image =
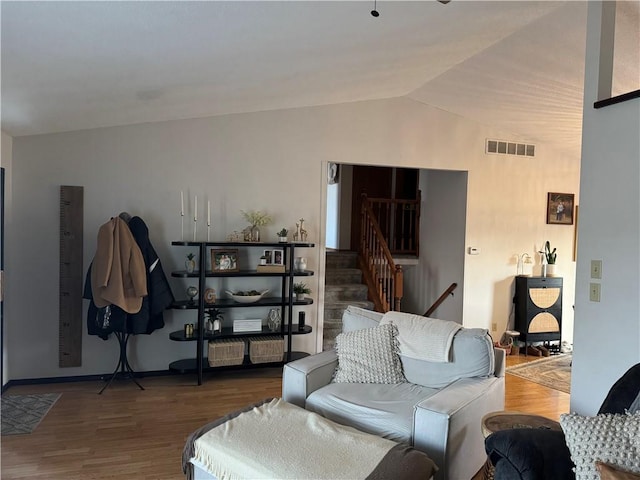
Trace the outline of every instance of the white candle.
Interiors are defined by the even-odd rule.
[[[194,207],[194,221],[197,221],[197,196],[195,196]]]
[[[210,209],[210,202],[208,199],[207,206],[207,226],[210,226],[211,222]]]
[[[180,209],[181,216],[184,216],[184,200],[183,191],[181,191],[181,211]]]

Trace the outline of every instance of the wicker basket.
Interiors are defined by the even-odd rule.
[[[244,360],[245,343],[241,340],[226,339],[210,340],[209,342],[208,349],[208,361],[210,366],[214,367],[236,365],[241,365]]]
[[[284,357],[284,339],[277,336],[268,336],[266,337],[253,337],[249,338],[249,355],[251,362],[255,364],[266,363],[281,362]]]

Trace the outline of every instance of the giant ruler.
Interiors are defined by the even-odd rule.
[[[59,289],[59,367],[74,367],[81,366],[82,354],[82,299],[83,253],[83,186],[60,186],[60,214]]]

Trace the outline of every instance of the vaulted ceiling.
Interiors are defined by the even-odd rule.
[[[525,137],[533,142],[546,141],[579,156],[582,106],[586,12],[586,2],[472,1],[453,0],[447,6],[433,0],[377,2],[378,18],[369,15],[374,2],[286,1],[178,2],[1,2],[2,130],[16,136],[147,122],[329,104],[404,96]]]

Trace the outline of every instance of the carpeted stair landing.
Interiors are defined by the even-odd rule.
[[[325,287],[324,324],[323,351],[332,349],[335,343],[335,338],[342,330],[342,315],[345,309],[350,305],[369,309],[373,309],[373,303],[367,300],[367,287],[362,282],[362,274],[357,265],[357,253],[348,251],[327,251],[326,258]]]

